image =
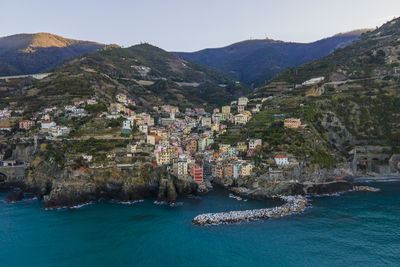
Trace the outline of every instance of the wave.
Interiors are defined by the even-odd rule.
[[[125,201],[117,202],[118,204],[127,205],[132,205],[137,203],[144,202],[144,200],[136,200],[134,201]]]
[[[167,205],[168,203],[163,201],[159,202],[161,201],[154,201],[153,203],[156,205]]]
[[[93,202],[89,202],[87,203],[81,204],[70,207],[72,209],[78,209],[83,207],[86,206],[93,204]]]
[[[173,203],[168,206],[172,207],[177,207],[182,206],[185,204],[182,202],[175,202],[177,203]]]
[[[348,192],[352,192],[354,190],[351,190],[343,192],[329,193],[323,194],[313,195],[308,196],[310,197],[337,197],[342,195]]]
[[[85,203],[72,206],[66,206],[51,208],[43,208],[46,210],[55,210],[72,209],[77,209],[90,205],[95,203],[93,202],[87,202],[89,203]]]
[[[167,205],[171,207],[175,207],[182,206],[185,204],[182,202],[178,202],[169,204],[169,203],[162,201],[163,202],[157,201],[152,202],[156,205]]]

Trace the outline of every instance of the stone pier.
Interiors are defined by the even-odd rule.
[[[207,225],[215,225],[220,224],[233,223],[263,219],[267,219],[272,218],[285,216],[303,211],[307,207],[308,203],[306,198],[302,196],[277,196],[286,203],[279,207],[261,209],[240,211],[236,211],[216,213],[203,214],[196,216],[193,220],[194,223],[202,226]]]

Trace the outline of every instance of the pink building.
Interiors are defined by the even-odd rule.
[[[29,130],[35,123],[34,121],[28,120],[23,120],[25,121],[20,121],[19,123],[19,127],[20,129]]]

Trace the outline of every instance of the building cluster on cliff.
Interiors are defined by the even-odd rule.
[[[97,168],[111,165],[120,158],[131,158],[138,153],[149,153],[152,164],[159,166],[166,165],[171,172],[178,176],[189,177],[201,183],[206,175],[221,178],[228,177],[234,179],[240,177],[253,175],[255,165],[251,158],[256,151],[261,149],[263,145],[262,139],[257,138],[231,144],[224,143],[219,140],[220,136],[226,134],[230,127],[239,127],[247,124],[255,114],[259,112],[267,98],[249,100],[254,103],[250,107],[248,98],[242,97],[228,105],[216,108],[210,113],[203,108],[187,108],[183,110],[171,105],[155,106],[149,111],[136,112],[136,102],[124,94],[119,93],[115,95],[114,101],[108,105],[102,104],[100,100],[95,98],[76,101],[72,104],[61,107],[45,107],[39,112],[34,113],[29,117],[18,121],[17,126],[19,130],[34,135],[41,135],[51,142],[59,139],[78,140],[69,134],[77,129],[69,123],[90,116],[91,109],[99,109],[96,117],[108,120],[121,122],[119,138],[132,140],[123,151],[111,151],[106,154],[106,158],[111,164],[97,164],[90,152],[81,153],[80,157],[92,167]],[[301,126],[301,120],[293,118],[285,119],[284,127],[296,129]],[[284,167],[290,164],[285,154],[275,156],[276,167]],[[13,113],[22,112],[5,109],[0,111],[1,119],[9,119],[13,117]],[[2,127],[0,131],[12,131],[12,127]],[[139,138],[130,138],[133,136],[139,134]],[[78,127],[86,127],[86,125],[79,125]]]

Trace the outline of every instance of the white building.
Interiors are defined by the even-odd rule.
[[[274,161],[275,159],[275,163],[279,166],[283,166],[291,164],[289,162],[289,161],[288,157],[285,155],[282,154],[280,155],[275,156]]]
[[[127,102],[127,96],[124,94],[117,94],[116,96],[116,100],[120,103],[126,104]]]
[[[244,97],[240,97],[238,100],[238,105],[240,105],[247,106],[248,102],[248,98]]]
[[[210,117],[203,117],[202,120],[202,127],[211,127],[211,123],[212,121]]]
[[[129,129],[131,130],[134,125],[134,121],[133,118],[129,117],[127,120],[123,121],[123,129]]]
[[[133,153],[135,153],[137,150],[137,144],[128,144],[127,147],[127,151]]]
[[[69,134],[71,131],[72,130],[68,127],[64,126],[55,126],[48,129],[49,134],[53,136],[54,137],[58,137],[60,136]]]
[[[140,125],[139,127],[139,131],[146,134],[148,133],[148,126],[146,125]]]
[[[148,144],[155,145],[155,135],[147,135],[146,141]]]
[[[92,155],[82,154],[82,158],[88,162],[91,162],[93,158],[93,156]]]
[[[56,123],[52,121],[42,121],[41,124],[41,128],[44,129],[48,130],[49,129],[52,127],[55,127],[56,125]]]
[[[72,113],[76,112],[77,108],[76,106],[70,105],[66,105],[64,108],[65,111],[68,112],[74,112]]]
[[[180,176],[187,175],[189,170],[189,163],[191,162],[190,158],[186,155],[184,154],[182,154],[178,156],[178,162],[175,162],[173,165],[173,169],[176,175]]]
[[[254,149],[258,146],[261,146],[262,144],[262,140],[260,139],[251,139],[249,142],[249,149]]]
[[[302,83],[302,85],[307,86],[316,84],[324,80],[326,78],[324,77],[315,77],[317,78],[313,78]]]
[[[246,124],[248,121],[248,117],[244,114],[239,114],[234,116],[234,121],[235,125],[242,124]]]

